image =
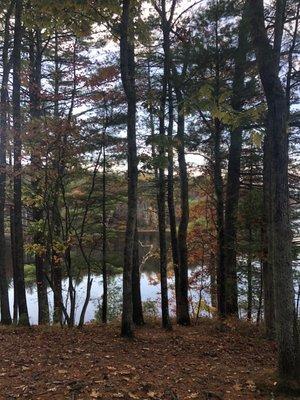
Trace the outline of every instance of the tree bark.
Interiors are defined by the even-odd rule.
[[[132,292],[133,314],[133,321],[135,325],[140,326],[144,325],[143,311],[141,295],[140,284],[140,272],[139,251],[138,228],[136,223],[134,242],[133,259],[132,282]]]
[[[271,204],[272,187],[271,184],[271,145],[269,142],[269,137],[265,135],[264,143],[263,166],[263,210],[262,233],[262,244],[263,262],[262,266],[263,270],[263,286],[264,308],[264,318],[266,337],[270,339],[274,339],[276,335],[275,318],[275,299],[273,274],[272,247],[272,243],[269,239],[270,232],[269,231],[271,225],[272,215],[270,204]]]
[[[107,219],[106,200],[107,202],[106,193],[106,189],[107,185],[106,178],[106,145],[105,141],[106,137],[104,137],[103,150],[103,160],[102,183],[102,269],[103,285],[102,308],[102,316],[101,314],[102,323],[107,324],[107,317],[108,295],[108,291],[107,268]]]
[[[22,30],[22,25],[21,21],[22,17],[22,9],[23,7],[22,0],[16,0],[15,5],[15,27],[14,38],[13,61],[13,93],[12,97],[13,101],[13,117],[14,139],[14,232],[15,236],[14,240],[15,244],[15,259],[17,274],[17,288],[18,296],[19,318],[19,325],[29,325],[29,321],[24,278],[23,230],[22,217],[22,180],[21,176],[22,172],[22,157],[21,120],[21,106],[20,102],[21,78],[21,52]]]
[[[8,104],[9,100],[8,95],[8,85],[10,66],[8,55],[10,35],[10,19],[13,9],[13,3],[12,1],[5,15],[3,44],[2,55],[2,74],[0,108],[0,293],[1,315],[1,323],[7,325],[12,324],[9,306],[8,287],[6,267],[6,248],[5,225],[5,211],[6,189],[6,176],[7,164],[6,159],[7,153],[6,149],[7,143],[7,122]]]
[[[128,105],[127,114],[127,133],[128,155],[128,204],[124,258],[123,281],[123,303],[121,332],[122,336],[129,337],[133,337],[133,315],[132,292],[132,280],[133,258],[135,229],[137,221],[137,195],[138,173],[138,164],[136,142],[136,98],[135,75],[134,44],[134,33],[132,11],[133,6],[131,0],[123,0],[121,23],[120,51],[121,65],[121,77]]]
[[[257,325],[259,325],[261,320],[262,309],[263,291],[263,272],[262,267],[263,269],[263,263],[261,259],[260,261],[260,272],[259,289],[259,294],[258,305],[256,321]]]
[[[188,175],[185,154],[185,127],[184,102],[182,93],[179,87],[175,85],[175,89],[177,101],[178,113],[178,129],[177,133],[178,141],[178,159],[180,183],[180,196],[181,214],[178,231],[178,244],[179,266],[179,294],[178,298],[179,302],[178,307],[178,313],[177,320],[180,325],[190,325],[188,293],[189,282],[188,281],[188,259],[187,238],[189,218],[189,196]]]
[[[169,82],[168,95],[169,116],[168,135],[168,165],[167,188],[167,198],[169,217],[170,231],[171,243],[173,266],[174,272],[175,288],[176,310],[176,316],[178,316],[179,292],[179,268],[178,249],[178,245],[176,217],[176,213],[174,201],[174,176],[173,137],[174,114],[173,97],[173,93],[171,84]]]
[[[10,235],[11,251],[11,255],[13,271],[13,287],[14,291],[13,312],[13,323],[16,324],[18,323],[18,314],[19,316],[18,298],[17,281],[18,273],[16,263],[16,256],[15,243],[14,222],[14,207],[10,205]]]
[[[13,323],[16,325],[18,322],[18,313],[19,309],[18,307],[17,284],[17,276],[18,274],[15,259],[16,261],[15,250],[15,244],[14,221],[14,207],[12,203],[9,207],[10,225],[10,236],[11,254],[13,273],[13,290],[14,294],[13,307]],[[13,155],[13,149],[11,150],[9,154],[9,164],[11,171],[13,167],[13,159],[12,161]],[[11,192],[13,193],[13,177],[9,182]]]
[[[217,299],[217,294],[216,275],[216,265],[215,254],[212,252],[210,252],[209,259],[209,263],[210,283],[210,289],[211,305],[212,307],[217,309],[218,302]]]
[[[251,251],[252,243],[252,232],[251,225],[248,229],[248,245],[249,247],[247,265],[247,285],[248,283],[247,290],[247,320],[251,322],[252,316],[253,294],[253,287],[252,282],[253,278],[252,263],[252,249]]]
[[[34,131],[34,142],[38,137],[41,120],[41,72],[42,62],[41,33],[39,29],[34,32],[30,31],[29,35],[30,71],[30,83],[29,87],[30,105],[30,111],[32,127]],[[36,277],[38,300],[38,324],[49,324],[49,308],[47,290],[47,283],[45,273],[45,262],[43,254],[35,254]],[[42,168],[41,161],[39,155],[39,146],[34,145],[31,156],[31,164],[33,173],[32,184],[33,195],[35,196],[42,195],[42,189],[39,180],[39,172]],[[32,213],[33,221],[37,223],[43,220],[44,217],[43,208],[37,204],[33,206]],[[34,233],[33,241],[37,244],[43,246],[43,237],[42,232],[38,231]]]
[[[220,317],[226,317],[226,302],[227,280],[225,265],[225,254],[224,231],[224,194],[222,172],[222,156],[221,152],[222,130],[221,121],[217,118],[213,118],[214,129],[212,133],[213,157],[213,179],[215,195],[216,207],[217,245],[217,282],[218,312]],[[215,23],[215,95],[217,107],[219,105],[220,87],[220,64],[219,33],[219,11],[217,6],[216,8]]]
[[[272,247],[272,253],[268,253],[273,265],[275,298],[276,331],[278,343],[278,367],[281,380],[284,385],[289,378],[300,379],[298,328],[295,322],[293,275],[291,260],[291,233],[289,215],[288,159],[288,115],[287,104],[283,87],[278,74],[281,45],[277,44],[281,41],[285,11],[285,0],[276,0],[276,11],[274,47],[270,44],[265,26],[263,0],[248,0],[251,25],[251,34],[256,54],[260,77],[266,97],[268,109],[266,120],[266,143],[269,154],[268,162],[270,163],[270,183],[267,188],[273,192],[267,194],[270,199],[271,219],[268,223],[268,250]]]
[[[165,181],[164,170],[158,167],[156,162],[157,158],[154,141],[156,137],[155,133],[154,118],[154,109],[152,101],[150,100],[149,108],[150,124],[152,143],[152,156],[155,161],[154,165],[154,169],[156,188],[157,209],[158,217],[159,242],[160,256],[161,289],[161,298],[162,302],[161,306],[162,310],[162,324],[164,328],[171,329],[171,325],[169,317],[168,301],[167,274],[166,268],[167,268],[166,232],[165,211]],[[160,132],[159,131],[160,140],[164,140],[164,110],[163,113],[163,119],[160,114],[159,128]],[[160,163],[165,160],[165,154],[164,147],[160,143],[159,150],[159,161]],[[151,81],[150,66],[148,61],[148,88],[151,93]],[[161,101],[161,109],[163,105],[163,101]],[[176,231],[176,226],[172,226]]]
[[[217,236],[217,244],[218,248],[217,253],[217,287],[218,309],[219,314],[222,318],[226,316],[226,281],[225,260],[224,237],[224,207],[223,182],[221,170],[221,152],[220,148],[221,138],[221,129],[219,120],[215,118],[215,131],[213,135],[213,151],[214,157],[213,174],[214,186],[216,198],[216,214]]]
[[[242,128],[240,126],[231,130],[230,135],[230,140],[228,170],[226,192],[225,217],[224,231],[225,251],[225,265],[227,285],[226,286],[226,315],[233,315],[238,316],[237,271],[236,251],[237,239],[237,225],[240,179],[240,166],[242,142]],[[244,85],[246,64],[247,42],[247,32],[244,14],[240,23],[239,30],[238,47],[235,53],[235,68],[233,82],[233,93],[231,102],[233,110],[238,113],[242,111],[244,100]]]
[[[165,192],[166,194],[165,187],[166,182],[163,168],[159,168],[157,185],[158,187],[157,201],[158,205],[158,217],[159,237],[160,259],[160,269],[161,291],[161,297],[162,319],[162,326],[166,329],[171,329],[171,324],[169,316],[168,291],[167,276],[167,257],[166,234],[166,224],[165,199],[166,201]],[[160,156],[163,154],[160,152]]]
[[[167,280],[167,252],[166,229],[166,190],[165,167],[166,156],[165,139],[165,111],[166,107],[167,91],[170,73],[170,66],[169,47],[170,49],[168,22],[166,16],[166,4],[165,0],[162,0],[161,7],[161,23],[163,34],[163,41],[164,59],[161,94],[160,100],[159,123],[159,162],[157,188],[158,223],[159,227],[160,266],[161,284],[161,296],[162,318],[162,324],[165,329],[171,329],[171,323],[169,315],[168,287]]]
[[[51,277],[53,289],[53,301],[54,305],[53,322],[58,324],[62,324],[62,267],[60,254],[57,255],[52,243]],[[62,148],[60,137],[58,143],[58,158],[55,162],[55,166],[57,169],[57,176],[55,184],[55,188],[52,208],[53,229],[54,239],[59,241],[61,234],[61,220],[59,202],[59,193],[60,179],[62,178],[63,162],[61,159],[61,146]],[[54,116],[57,127],[59,124],[59,90],[60,82],[59,59],[59,52],[58,32],[55,30],[55,47],[54,51],[55,53],[54,58],[55,66],[54,89]]]

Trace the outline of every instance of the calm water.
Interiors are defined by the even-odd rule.
[[[157,310],[159,310],[160,304],[160,286],[157,273],[159,269],[158,248],[158,236],[156,232],[142,232],[139,235],[140,248],[139,246],[140,261],[142,266],[141,281],[141,293],[143,302],[150,300],[157,302]],[[109,293],[113,292],[114,302],[116,302],[116,297],[120,299],[122,292],[122,278],[121,269],[123,257],[124,241],[124,234],[120,233],[116,238],[110,240],[108,244],[108,262],[116,267],[118,272],[110,275]],[[85,299],[87,286],[87,276],[82,266],[84,263],[81,254],[75,251],[73,254],[73,265],[80,271],[78,280],[75,287],[76,291],[76,322],[78,322]],[[93,320],[101,302],[102,291],[102,278],[100,273],[92,275],[93,280],[90,299],[85,316],[85,322],[89,322]],[[37,324],[38,320],[38,306],[36,285],[33,282],[26,287],[26,293],[29,315],[31,324]],[[66,278],[62,283],[64,305],[68,298],[68,282]],[[48,294],[50,312],[53,311],[53,292],[49,287]],[[7,259],[7,264],[8,276],[12,278],[12,271],[11,262],[8,250]],[[173,284],[173,278],[169,278],[170,290],[169,296],[170,300],[174,296],[172,288]],[[11,282],[11,287],[9,291],[10,305],[13,309],[13,290]],[[101,254],[96,252],[94,256],[96,260],[101,260]],[[33,263],[28,256],[25,263]]]
[[[99,276],[93,275],[93,281],[90,300],[85,317],[85,322],[92,321],[95,317],[95,312],[97,311],[98,305],[102,295],[102,278]],[[150,283],[151,277],[155,279],[156,273],[141,273],[141,287],[142,299],[143,301],[150,300],[155,300],[159,301],[160,293],[160,285],[154,285]],[[32,285],[26,289],[26,293],[29,315],[31,324],[37,324],[38,320],[38,307],[36,286]],[[85,299],[87,282],[87,276],[84,276],[80,283],[76,287],[76,321],[78,323],[83,303]],[[115,275],[114,280],[113,288],[114,294],[119,287],[120,295],[122,294],[122,275]],[[68,283],[67,280],[63,280],[63,292],[64,304],[67,296]],[[48,295],[50,310],[53,310],[53,293],[49,288]],[[13,290],[10,289],[9,294],[11,309],[13,304]]]
[[[158,314],[160,307],[160,286],[158,273],[159,269],[158,246],[158,236],[156,232],[143,232],[139,234],[139,251],[141,267],[142,271],[141,276],[141,293],[143,302],[150,300],[155,302]],[[115,239],[110,239],[108,246],[108,263],[115,266],[114,270],[115,274],[110,274],[108,291],[109,293],[108,298],[109,302],[114,303],[120,302],[122,294],[122,278],[121,269],[123,257],[124,241],[124,234],[120,233]],[[84,268],[84,262],[80,253],[75,251],[72,256],[73,260],[73,264],[78,274],[78,280],[73,282],[76,290],[76,305],[75,322],[78,323],[85,299],[87,288],[87,275]],[[92,275],[93,280],[90,300],[86,311],[85,318],[86,323],[95,319],[95,314],[98,310],[102,295],[102,279],[99,266],[99,273]],[[26,293],[29,315],[31,324],[37,324],[38,320],[38,306],[36,286],[33,282],[26,286]],[[174,278],[171,276],[168,281],[169,287],[170,311],[175,311],[174,292]],[[64,304],[68,306],[68,279],[62,280],[63,298]],[[53,310],[53,292],[49,287],[48,292],[48,297],[51,315]],[[8,251],[7,264],[8,276],[12,278],[12,270],[10,257]],[[11,312],[13,307],[13,289],[11,282],[9,293]],[[94,257],[97,261],[101,260],[101,253],[95,252]],[[198,300],[199,292],[192,292],[189,294]],[[33,262],[28,256],[25,262],[29,264]],[[203,298],[209,302],[208,296],[203,292]],[[112,293],[113,300],[109,297]]]

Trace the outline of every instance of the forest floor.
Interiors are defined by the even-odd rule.
[[[276,381],[271,375],[276,363],[276,348],[274,343],[264,339],[256,327],[245,323],[231,324],[221,327],[217,322],[202,320],[198,326],[189,328],[175,327],[172,332],[165,332],[155,324],[137,329],[135,339],[131,340],[120,338],[118,327],[89,325],[81,329],[62,329],[58,327],[38,328],[0,328],[0,399],[52,399],[79,399],[169,400],[210,399],[214,400],[255,399],[287,399],[287,396],[274,396],[271,392],[276,390]]]

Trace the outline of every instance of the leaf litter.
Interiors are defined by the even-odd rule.
[[[87,399],[162,400],[216,399],[229,400],[242,399],[246,400],[261,399],[269,400],[272,394],[260,392],[255,383],[256,377],[262,371],[275,368],[276,360],[275,343],[264,339],[259,330],[250,325],[230,326],[224,332],[220,332],[217,322],[204,320],[196,327],[185,328],[174,326],[172,332],[166,332],[158,326],[152,325],[137,329],[135,338],[131,340],[120,338],[119,327],[88,325],[81,329],[62,329],[58,327],[8,328],[0,328],[1,353],[0,380],[0,399],[56,400],[61,399],[83,400]]]

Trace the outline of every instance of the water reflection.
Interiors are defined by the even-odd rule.
[[[140,232],[139,240],[140,244],[139,248],[141,267],[141,293],[143,302],[149,301],[153,301],[157,303],[157,308],[159,311],[160,299],[160,288],[158,274],[159,269],[158,246],[158,237],[157,232]],[[118,291],[120,296],[122,295],[122,265],[124,245],[124,233],[120,233],[110,240],[108,246],[108,258],[110,278],[109,277],[111,290]],[[87,272],[84,266],[84,261],[79,251],[77,250],[72,252],[72,260],[74,271],[74,283],[76,291],[76,303],[75,322],[78,323],[85,299],[87,287]],[[92,276],[93,280],[90,299],[85,316],[85,322],[89,322],[95,319],[95,315],[98,310],[102,295],[101,258],[101,254],[98,250],[93,253],[94,261],[94,270]],[[34,266],[28,266],[26,282],[26,293],[29,315],[31,324],[37,324],[38,320],[38,309],[37,292],[36,288]],[[171,313],[175,311],[174,296],[174,279],[171,272],[169,279],[169,296],[171,304],[170,309]],[[13,307],[12,268],[8,258],[8,274],[11,281],[9,293],[11,312]],[[63,300],[68,310],[68,279],[62,280]],[[53,311],[53,292],[49,287],[48,294],[51,315]],[[31,259],[27,256],[26,263],[32,263]],[[198,294],[195,292],[190,294],[197,298]]]
[[[93,275],[93,282],[91,292],[91,298],[85,316],[85,322],[92,321],[95,317],[95,313],[97,310],[102,294],[102,280],[101,276]],[[145,301],[150,299],[159,301],[159,285],[150,284],[151,279],[151,274],[147,273],[141,273],[141,284],[142,300]],[[26,288],[26,293],[29,315],[31,324],[37,324],[38,320],[38,307],[36,285],[31,285]],[[85,299],[87,282],[87,276],[84,276],[76,286],[76,323],[78,323],[83,303]],[[68,289],[68,282],[66,278],[62,283],[64,304],[66,302]],[[122,287],[122,275],[118,275],[114,277],[114,287]],[[51,290],[48,291],[48,296],[50,311],[53,311],[53,294]],[[9,297],[12,313],[13,297],[13,291],[11,287],[9,291]],[[152,278],[155,278],[155,273],[153,273]]]
[[[158,237],[156,232],[148,231],[150,232],[140,232],[139,237],[140,246],[139,247],[140,259],[142,264],[141,287],[142,301],[153,300],[159,302],[160,290],[159,285],[152,284],[157,280],[158,263],[157,254]],[[122,284],[122,265],[124,246],[124,232],[118,232],[110,238],[108,245],[108,253],[107,258],[111,284],[121,292]],[[78,322],[86,294],[87,282],[87,273],[83,258],[79,250],[72,250],[72,262],[74,270],[74,281],[76,292],[76,323]],[[93,256],[94,271],[92,276],[93,280],[91,291],[91,296],[85,317],[85,322],[92,321],[101,301],[102,294],[101,259],[101,251],[94,251]],[[38,308],[37,293],[35,281],[35,273],[33,265],[26,265],[26,295],[30,320],[30,324],[37,324],[38,320]],[[11,311],[13,311],[13,298],[14,298],[12,277],[13,273],[8,242],[7,261],[7,272],[10,283],[9,296]],[[68,279],[62,280],[63,298],[64,304],[68,304]],[[48,294],[50,312],[52,315],[53,307],[53,292],[49,287]],[[28,254],[25,258],[25,264],[32,264],[33,260]]]

